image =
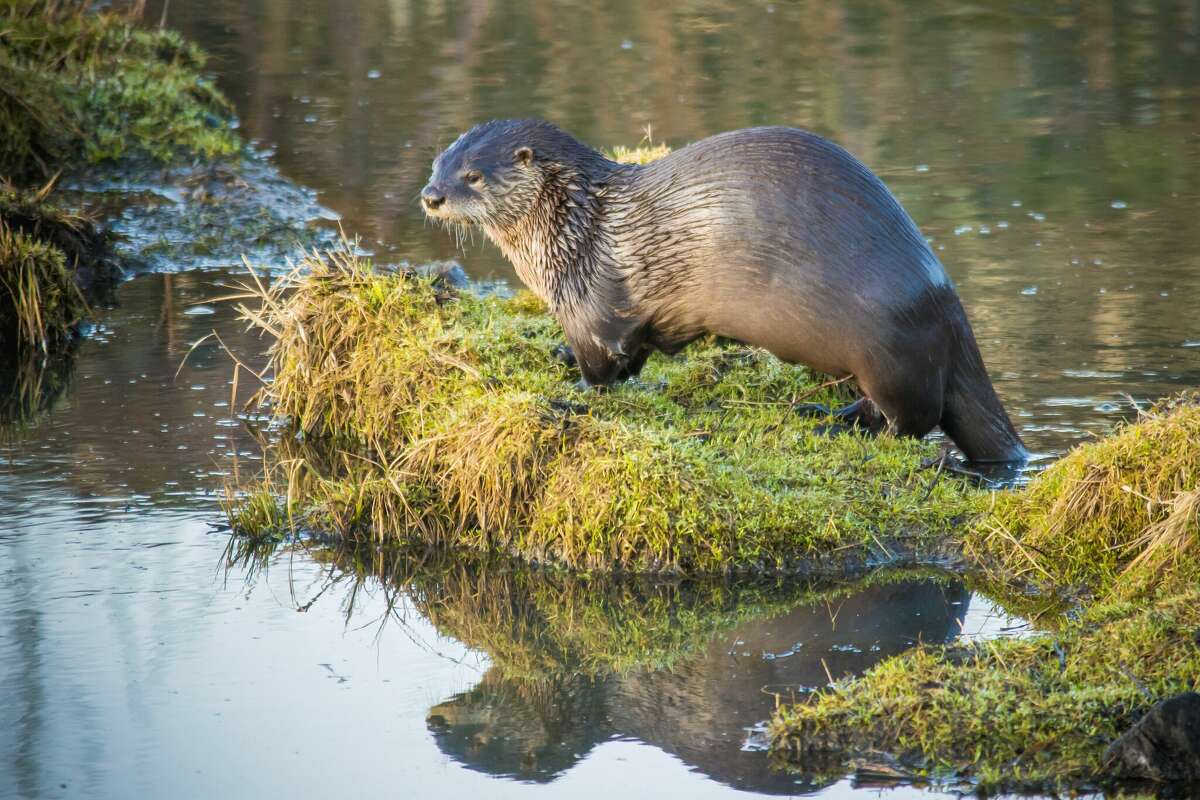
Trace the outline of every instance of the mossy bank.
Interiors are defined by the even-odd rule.
[[[683,358],[652,358],[638,384],[601,394],[574,389],[575,375],[554,357],[562,336],[556,323],[530,295],[480,297],[451,290],[433,278],[375,269],[366,258],[343,251],[309,259],[294,276],[254,294],[245,311],[251,323],[272,336],[269,383],[262,397],[307,445],[286,436],[272,451],[266,482],[233,507],[234,527],[251,532],[292,524],[336,532],[347,539],[448,545],[588,570],[712,572],[801,570],[836,572],[897,558],[936,560],[954,531],[986,504],[988,496],[925,466],[938,456],[937,446],[908,439],[820,436],[794,406],[805,401],[834,401],[841,387],[754,349],[711,342],[691,347]]]
[[[1001,497],[994,511],[977,521],[965,542],[966,552],[997,582],[1016,592],[1057,593],[1076,603],[1072,612],[1040,619],[1048,632],[1025,640],[996,642],[977,647],[922,647],[879,665],[861,678],[838,682],[808,703],[782,708],[771,723],[772,748],[798,769],[839,769],[886,754],[907,774],[992,788],[1062,789],[1161,778],[1158,768],[1121,763],[1106,754],[1110,745],[1160,700],[1200,688],[1200,486],[1200,406],[1183,397],[1154,410],[1105,439],[1077,448],[1024,489]],[[1178,754],[1158,753],[1167,762]]]
[[[230,124],[232,107],[203,75],[204,53],[172,31],[143,29],[133,15],[112,11],[92,12],[89,3],[52,0],[0,0],[0,176],[22,183],[43,181],[63,167],[141,155],[164,161],[179,157],[232,155],[242,147]]]

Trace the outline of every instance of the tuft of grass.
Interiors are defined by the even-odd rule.
[[[99,162],[129,155],[142,155],[164,160],[184,154],[208,157],[233,154],[241,147],[230,125],[231,105],[202,73],[204,54],[174,32],[138,29],[135,14],[112,11],[93,12],[84,0],[0,0],[0,175],[23,183],[44,179],[65,165]]]
[[[34,349],[44,353],[54,344],[66,338],[81,316],[86,306],[67,266],[64,254],[52,245],[33,238],[11,228],[4,219],[0,217],[0,346],[12,350]]]
[[[305,440],[299,454],[293,436],[284,436],[268,456],[272,477],[305,526],[331,530],[348,539],[449,545],[592,570],[719,572],[739,570],[837,569],[850,563],[939,554],[941,545],[987,496],[921,468],[935,446],[907,439],[814,436],[814,422],[796,414],[792,405],[806,400],[835,401],[840,390],[804,369],[783,364],[761,350],[710,342],[694,346],[683,359],[652,358],[640,382],[600,393],[575,390],[573,374],[551,356],[562,335],[553,319],[523,295],[509,300],[458,294],[423,277],[375,270],[367,259],[346,250],[311,257],[291,276],[271,286],[249,283],[242,311],[251,325],[273,338],[264,401]]]
[[[1196,522],[1200,503],[1200,406],[1193,397],[1180,397],[1156,407],[1101,439],[1077,448],[1034,479],[1024,491],[999,497],[995,509],[967,540],[968,552],[1012,580],[1022,579],[1056,592],[1073,586],[1088,593],[1127,593],[1153,590],[1162,584],[1193,585],[1200,576],[1200,527]]]
[[[671,152],[671,148],[663,143],[654,144],[648,139],[637,147],[617,146],[608,152],[609,157],[618,162],[643,165],[659,159]]]
[[[36,193],[24,193],[0,182],[0,345],[20,361],[28,350],[46,354],[54,346],[68,340],[75,327],[89,311],[82,287],[98,290],[111,283],[119,272],[111,253],[111,236],[86,216],[65,211],[47,199],[53,187],[52,181]]]

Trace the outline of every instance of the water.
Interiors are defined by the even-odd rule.
[[[828,786],[769,769],[756,729],[775,705],[914,643],[1019,634],[1026,629],[951,579],[926,576],[817,595],[810,587],[581,583],[464,564],[450,570],[296,549],[230,565],[219,499],[234,469],[254,469],[256,446],[235,413],[252,388],[244,377],[234,398],[229,360],[214,339],[201,344],[175,376],[191,345],[214,328],[232,350],[252,360],[263,344],[241,330],[228,304],[211,301],[237,280],[228,242],[213,234],[201,252],[168,236],[180,213],[135,214],[116,206],[128,234],[168,242],[146,259],[153,270],[205,267],[132,279],[68,361],[42,373],[39,385],[0,376],[0,415],[18,406],[33,414],[0,442],[0,797],[242,797],[385,793],[419,797],[704,797],[812,792],[834,797],[878,791],[847,778]],[[1130,413],[1131,405],[1199,382],[1200,262],[1200,7],[1183,3],[912,5],[852,3],[600,3],[173,0],[167,20],[216,54],[212,67],[237,104],[243,131],[271,153],[283,175],[315,190],[329,213],[386,260],[457,258],[475,278],[514,279],[498,253],[482,242],[459,254],[446,234],[425,225],[414,202],[434,154],[469,124],[496,116],[546,115],[596,145],[636,144],[646,133],[676,146],[724,129],[764,123],[800,124],[841,141],[885,178],[931,240],[960,288],[1001,394],[1036,451],[1053,455]],[[275,186],[290,208],[309,201]]]
[[[725,130],[761,124],[790,124],[812,129],[845,145],[884,178],[927,235],[960,289],[997,387],[1038,453],[1050,454],[1132,412],[1126,394],[1140,401],[1200,383],[1200,351],[1183,346],[1199,337],[1193,311],[1200,299],[1200,231],[1193,221],[1200,203],[1200,10],[1191,2],[912,4],[706,0],[694,3],[564,2],[444,2],[272,0],[174,0],[167,19],[217,54],[213,67],[238,106],[245,133],[275,148],[283,172],[312,188],[382,255],[392,259],[459,258],[472,275],[516,278],[496,250],[482,243],[458,254],[446,232],[426,224],[415,202],[435,154],[471,124],[496,117],[546,116],[596,146],[635,144],[647,134],[676,146]]]
[[[605,797],[617,791],[714,798],[741,789],[774,793],[813,788],[806,777],[771,771],[752,730],[769,716],[777,695],[790,699],[914,644],[1014,633],[1001,613],[951,578],[914,575],[871,586],[816,589],[787,582],[758,585],[583,581],[458,562],[436,566],[310,553],[303,547],[279,551],[262,563],[230,555],[219,506],[225,481],[238,469],[253,469],[258,450],[236,413],[253,387],[232,385],[228,358],[214,339],[192,348],[211,329],[239,355],[253,354],[262,344],[243,331],[230,304],[200,302],[235,290],[240,273],[216,270],[140,276],[120,287],[117,304],[82,343],[41,412],[0,446],[0,737],[0,797],[246,797],[391,792],[413,797],[524,796],[544,788],[556,796]],[[846,780],[824,790],[836,796],[852,790]]]

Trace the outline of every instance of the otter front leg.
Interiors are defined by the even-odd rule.
[[[624,365],[614,380],[621,381],[638,377],[646,361],[651,353],[651,348],[643,347],[636,352],[633,356],[625,359],[616,359],[625,361]],[[570,346],[566,344],[555,345],[551,352],[551,356],[557,361],[569,367],[578,367],[578,361]]]
[[[572,341],[570,345],[570,352],[573,356],[582,376],[578,388],[605,387],[627,376],[626,369],[628,361],[626,357],[616,354],[598,342],[588,342]]]

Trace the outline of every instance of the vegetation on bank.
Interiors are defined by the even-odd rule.
[[[84,215],[66,211],[47,199],[57,174],[66,168],[131,156],[163,160],[185,156],[216,156],[238,152],[241,143],[230,125],[230,105],[202,75],[204,54],[172,32],[139,29],[133,13],[91,10],[92,4],[81,0],[0,0],[0,348],[25,370],[28,350],[44,353],[66,340],[89,309],[85,297],[100,297],[120,274],[112,253],[112,238]]]
[[[36,193],[26,193],[0,184],[0,347],[11,357],[31,350],[44,353],[69,338],[74,327],[88,311],[79,277],[82,270],[87,276],[86,283],[110,280],[117,269],[111,258],[111,238],[86,216],[66,211],[47,199],[50,185]]]
[[[1086,602],[1075,613],[1044,621],[1049,631],[1031,639],[994,642],[975,647],[922,647],[883,663],[858,679],[841,681],[809,702],[781,708],[771,724],[772,747],[800,770],[839,769],[871,753],[890,753],[912,774],[976,782],[984,788],[1067,787],[1147,776],[1124,772],[1104,760],[1107,746],[1159,700],[1200,688],[1200,521],[1197,516],[1200,466],[1200,408],[1193,398],[1180,398],[1155,409],[1103,439],[1076,449],[1021,491],[1001,497],[994,512],[982,518],[966,541],[967,551],[997,579],[1019,588],[1032,583],[1045,592],[1065,592]]]
[[[215,156],[236,153],[242,145],[230,125],[231,106],[201,72],[205,61],[204,53],[172,31],[141,29],[132,15],[113,11],[91,12],[90,3],[73,0],[0,0],[0,176],[22,183],[43,180],[65,166],[139,155],[165,160],[183,155]]]
[[[576,376],[553,356],[562,334],[538,302],[526,293],[511,299],[456,293],[433,279],[375,269],[368,260],[347,250],[310,258],[291,276],[270,288],[255,286],[244,312],[251,325],[271,337],[269,380],[260,397],[304,444],[287,435],[268,455],[267,481],[231,508],[235,529],[258,534],[284,523],[336,532],[348,540],[448,545],[589,570],[716,572],[810,568],[830,572],[903,553],[931,556],[987,497],[921,465],[937,453],[934,445],[910,440],[817,435],[814,421],[796,413],[795,404],[812,401],[838,402],[841,388],[755,349],[698,343],[681,358],[652,357],[639,382],[602,393],[574,389]]]

